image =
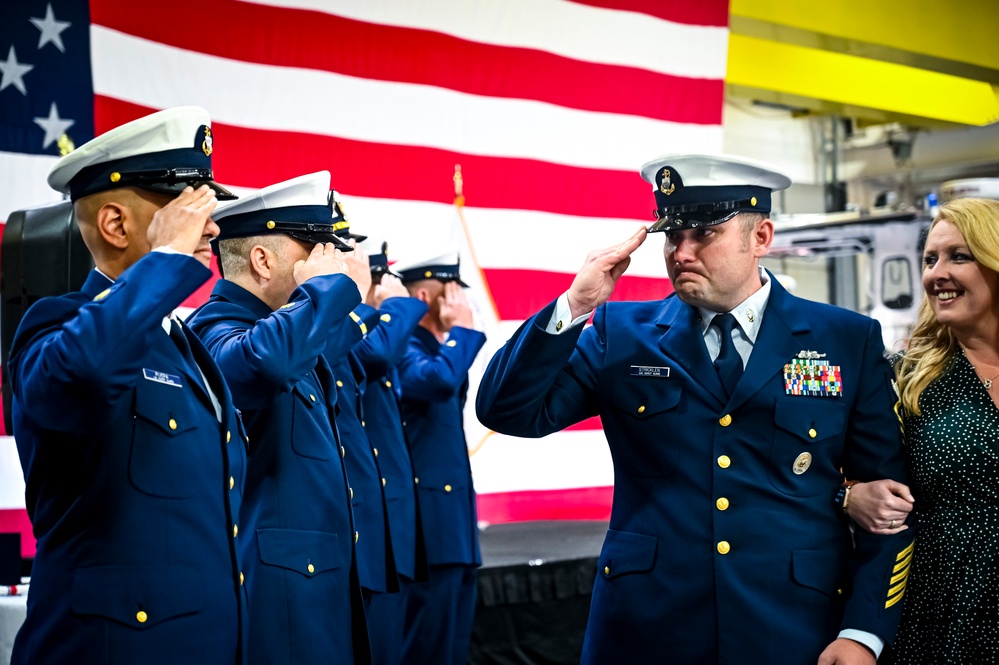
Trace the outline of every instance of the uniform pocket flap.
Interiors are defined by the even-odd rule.
[[[805,441],[814,441],[842,434],[846,423],[846,408],[843,403],[832,398],[791,396],[787,398],[779,398],[775,404],[774,419],[776,426]]]
[[[135,413],[169,436],[174,436],[197,427],[197,419],[192,410],[193,405],[190,392],[170,385],[165,385],[150,381],[140,380],[136,387],[135,396]]]
[[[334,533],[284,529],[261,529],[256,532],[260,559],[262,563],[287,569],[309,577],[325,571],[341,567],[341,557],[338,545],[338,535]]]
[[[145,629],[172,618],[198,612],[204,604],[201,595],[190,590],[202,588],[199,572],[194,567],[176,566],[106,566],[76,570],[73,581],[71,605],[74,612],[81,615],[94,615],[108,618],[137,629]]]
[[[300,381],[294,387],[293,391],[299,400],[310,408],[314,408],[321,403],[321,396],[314,386],[310,382]]]
[[[447,494],[459,494],[467,491],[467,480],[461,480],[420,476],[419,479],[418,488],[423,491],[432,491]]]
[[[792,551],[792,576],[796,583],[819,591],[833,597],[840,595],[842,588],[842,562],[839,556],[834,552],[807,550]]]
[[[643,419],[674,408],[681,402],[682,386],[679,380],[659,377],[633,377],[629,376],[620,378],[613,383],[612,398],[615,407],[637,419]]]
[[[654,536],[610,529],[607,534],[598,563],[598,575],[611,579],[625,574],[650,572],[655,564],[658,539]]]

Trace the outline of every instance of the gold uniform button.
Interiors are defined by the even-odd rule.
[[[359,538],[359,532],[355,531],[354,538],[354,542],[357,543]]]
[[[178,425],[177,424],[176,420],[171,418],[168,422],[168,425],[171,430],[176,430]]]
[[[273,221],[268,221],[266,225],[267,229],[271,230],[275,228],[277,224]]]
[[[418,477],[414,477],[414,484],[418,485],[419,483],[419,479]]]
[[[231,431],[228,431],[227,429],[226,442],[229,443],[231,439]]]
[[[810,438],[816,438],[817,434],[817,431],[813,428],[812,428],[808,430],[808,434]]]
[[[362,420],[361,423],[362,427],[366,427],[366,422]]]
[[[384,488],[386,485],[386,478],[382,477],[381,479],[381,483]]]
[[[349,492],[349,497],[352,501],[354,494],[352,488],[348,488]]]
[[[385,383],[385,387],[390,388],[392,387],[392,382],[387,380]]]
[[[718,553],[724,555],[730,552],[731,548],[730,544],[726,541],[720,541],[717,545],[717,549]]]
[[[444,486],[444,488],[445,492],[449,492],[448,493],[452,491],[452,486],[449,484],[448,484]]]
[[[311,401],[314,402],[316,401],[314,394],[310,394],[309,396]]]
[[[721,497],[716,500],[716,506],[718,510],[723,511],[727,510],[730,504],[729,500],[725,497]]]
[[[455,340],[449,340],[446,344],[446,346],[450,347],[454,347],[457,345],[457,341]]]
[[[387,313],[380,315],[380,320],[384,322],[390,322],[391,320],[391,315]]]
[[[429,279],[433,274],[432,272],[428,270],[429,271],[425,271],[424,276]]]
[[[240,585],[242,586],[243,585],[245,580],[244,575],[241,571],[239,574]]]
[[[639,414],[644,413],[644,412],[646,409],[647,408],[643,405],[642,405],[638,407],[637,411]]]
[[[718,422],[723,427],[729,426],[732,422],[732,418],[730,414],[726,414],[720,418]]]
[[[229,483],[229,488],[231,491],[234,487],[235,481],[233,476],[230,476]]]
[[[110,174],[109,178],[111,182],[115,183],[119,182],[121,178],[121,174],[118,172],[114,172]]]
[[[148,620],[148,616],[146,612],[139,610],[136,615],[136,620],[140,623],[144,623]]]
[[[555,328],[557,332],[561,331],[563,327],[563,323],[560,319],[556,324]]]
[[[336,383],[336,384],[338,388],[342,388],[343,387],[343,383],[341,380],[337,380]]]
[[[313,573],[315,572],[315,568],[313,564],[310,563],[307,568],[307,569],[309,573]]]
[[[726,455],[722,455],[717,458],[717,463],[719,467],[724,468],[729,468],[731,462],[730,458]]]
[[[838,596],[841,596],[843,593],[843,589],[841,588],[837,588],[836,592]]]
[[[233,530],[233,537],[236,537],[238,534],[238,525],[235,525],[234,523]]]
[[[609,575],[611,571],[610,567],[609,566],[605,566],[604,571],[605,575]]]
[[[377,448],[373,448],[373,453],[375,457],[378,457],[379,453]]]
[[[341,458],[344,458],[345,456],[345,449],[342,445],[340,448],[340,452]]]

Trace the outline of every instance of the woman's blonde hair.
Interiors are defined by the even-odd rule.
[[[910,414],[920,415],[918,400],[925,388],[942,375],[953,360],[958,344],[952,330],[935,317],[925,293],[919,308],[916,323],[906,353],[896,365],[896,373],[902,406]],[[940,221],[947,221],[953,224],[962,235],[976,261],[989,269],[999,272],[999,201],[975,198],[956,199],[942,206],[929,227],[933,229]]]

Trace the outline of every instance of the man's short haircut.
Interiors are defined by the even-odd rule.
[[[279,244],[281,235],[263,235],[225,239],[219,242],[220,261],[223,275],[227,278],[237,277],[247,271],[249,266],[248,255],[253,246],[259,245],[275,252],[279,251]]]

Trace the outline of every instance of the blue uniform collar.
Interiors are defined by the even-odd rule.
[[[265,318],[273,313],[272,309],[258,297],[239,285],[226,279],[219,279],[215,285],[211,295],[211,299],[223,299],[241,306],[250,311],[257,320]]]

